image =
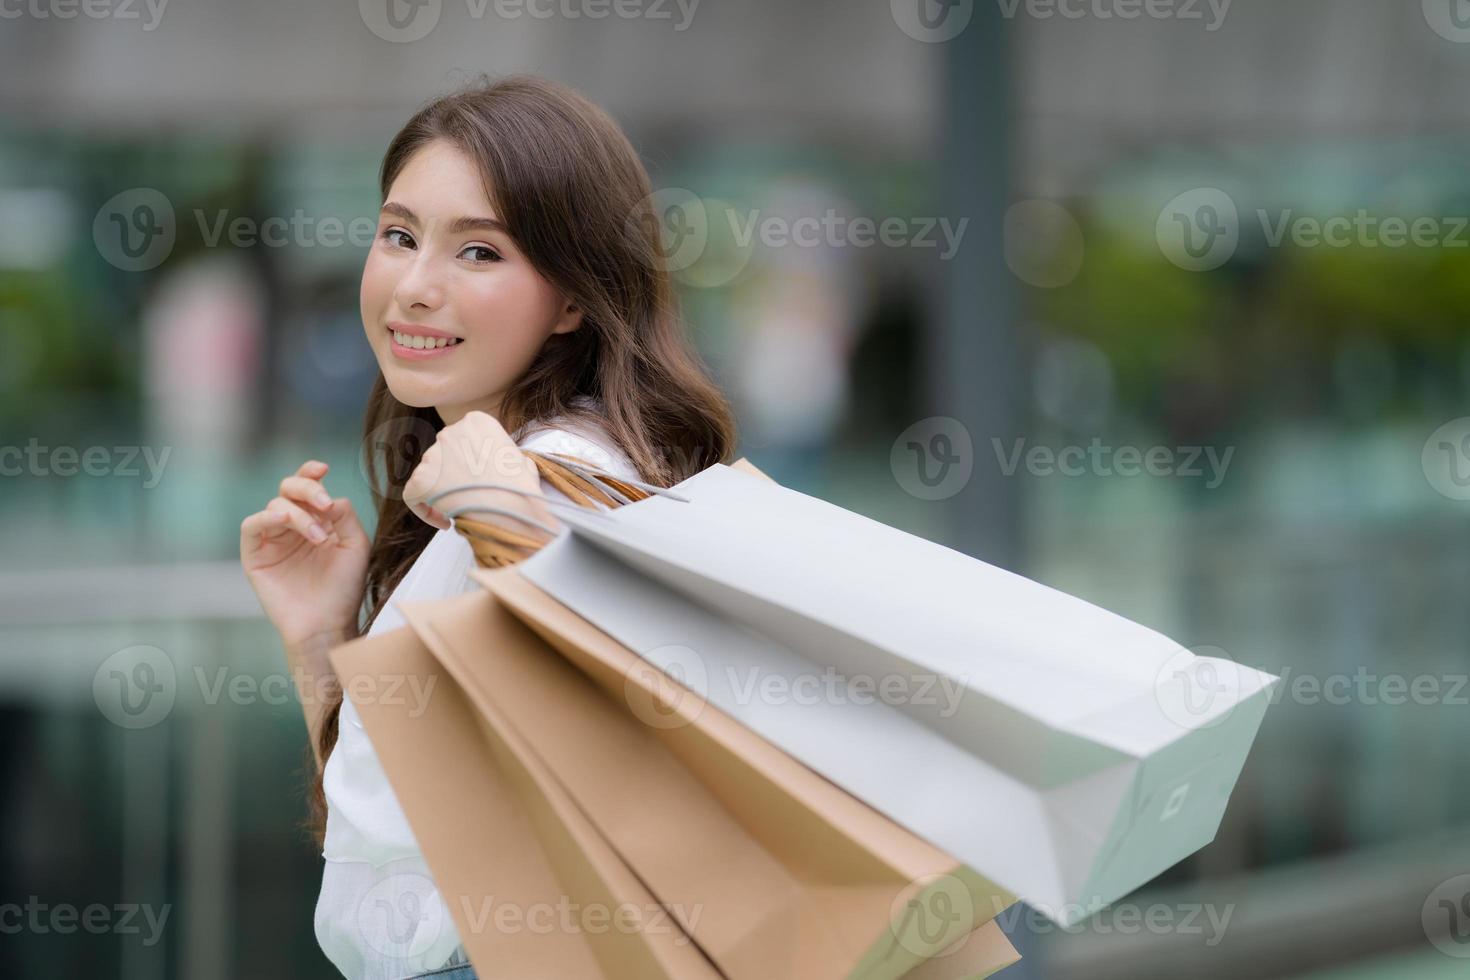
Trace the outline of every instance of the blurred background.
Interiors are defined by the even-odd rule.
[[[328,487],[372,514],[360,462],[362,409],[376,368],[361,332],[356,289],[378,207],[376,172],[387,141],[418,104],[482,72],[532,71],[579,88],[618,118],[649,165],[670,236],[694,232],[698,246],[671,259],[692,335],[737,408],[744,455],[782,482],[1100,603],[1202,651],[1283,675],[1216,842],[1089,922],[1065,930],[1018,907],[1001,920],[1025,958],[1005,978],[1310,977],[1319,980],[1462,977],[1470,970],[1470,649],[1470,335],[1469,2],[1347,0],[643,0],[614,8],[589,0],[282,1],[0,1],[0,915],[0,976],[205,977],[335,976],[312,935],[321,861],[302,828],[304,727],[279,644],[238,569],[238,526],[304,458],[331,462]],[[134,703],[105,695],[119,676],[163,696]]]

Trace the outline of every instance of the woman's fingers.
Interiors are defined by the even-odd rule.
[[[241,529],[242,539],[249,541],[258,538],[274,537],[289,530],[288,515],[281,511],[262,510],[246,517],[242,522]]]
[[[335,532],[323,526],[299,504],[280,496],[269,501],[266,511],[286,515],[285,522],[292,529],[314,544],[319,544],[328,540]]]
[[[280,495],[288,499],[321,511],[328,511],[333,505],[332,499],[318,479],[300,475],[287,476],[281,481],[279,489]]]

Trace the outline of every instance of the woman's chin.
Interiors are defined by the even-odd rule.
[[[383,373],[390,394],[401,404],[413,408],[429,408],[445,402],[445,393],[437,388],[416,383],[411,379],[396,377],[397,371]]]

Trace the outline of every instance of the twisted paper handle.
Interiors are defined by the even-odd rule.
[[[536,495],[549,505],[575,506],[598,512],[599,505],[611,508],[646,498],[655,493],[681,500],[686,499],[663,488],[640,482],[621,479],[594,467],[586,461],[574,456],[528,450],[524,454],[534,461],[541,477],[566,496],[573,504]],[[516,520],[554,536],[555,530],[532,518],[504,508],[468,505],[447,511],[446,516],[452,521],[456,531],[469,540],[478,564],[483,567],[495,568],[521,561],[535,553],[545,544],[544,540],[497,524],[463,516],[468,513],[496,513]],[[426,499],[429,505],[445,496],[464,489],[491,488],[531,495],[523,490],[506,484],[484,483],[451,488]]]

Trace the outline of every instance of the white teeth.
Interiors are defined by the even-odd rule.
[[[457,338],[430,338],[420,335],[412,335],[392,330],[392,335],[396,343],[404,347],[412,349],[435,349],[457,344],[462,341]]]

